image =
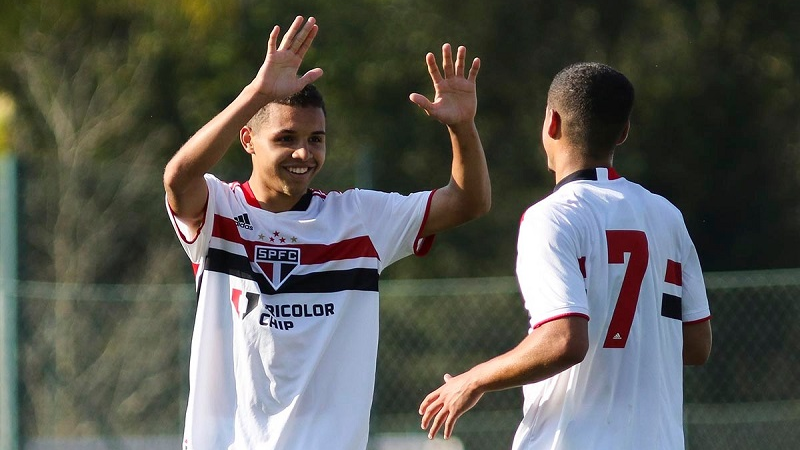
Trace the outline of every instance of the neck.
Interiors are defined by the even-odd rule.
[[[555,183],[557,184],[565,177],[580,170],[601,167],[612,167],[612,157],[605,158],[601,159],[589,158],[577,155],[572,152],[563,152],[563,157],[554,161],[554,165],[553,172],[555,176]]]
[[[303,197],[307,191],[293,194],[273,190],[258,183],[254,183],[254,180],[251,178],[248,183],[253,196],[261,208],[269,212],[278,213],[291,210]]]

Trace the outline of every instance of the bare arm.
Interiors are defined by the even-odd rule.
[[[442,426],[445,440],[451,436],[457,419],[476,404],[485,392],[506,389],[540,381],[553,376],[581,362],[585,356],[589,346],[588,329],[588,321],[585,317],[570,316],[546,323],[534,330],[513,349],[492,359],[478,365],[466,372],[454,377],[445,374],[445,383],[426,397],[421,404],[419,411],[422,416],[421,424],[423,429],[430,427],[428,436],[432,439]]]
[[[202,223],[208,192],[203,177],[222,157],[238,135],[239,131],[259,109],[270,102],[284,98],[298,91],[321,76],[323,70],[315,68],[298,78],[297,71],[318,30],[315,19],[311,17],[306,21],[298,15],[278,46],[279,27],[275,26],[270,34],[265,60],[253,81],[243,89],[234,101],[190,138],[173,157],[166,166],[163,180],[169,204],[176,216],[191,226],[195,233]]]
[[[491,204],[491,190],[488,170],[482,145],[474,120],[477,108],[476,85],[475,81],[480,67],[480,60],[476,57],[465,75],[466,47],[458,47],[455,64],[450,44],[444,44],[442,48],[442,72],[438,67],[433,53],[426,54],[426,62],[435,90],[435,97],[433,103],[419,93],[410,94],[410,100],[422,108],[428,114],[446,125],[450,134],[453,156],[450,181],[446,186],[436,191],[433,197],[428,219],[422,232],[422,236],[429,236],[464,223],[487,213]]]
[[[705,364],[710,355],[712,344],[712,331],[709,319],[701,322],[688,323],[683,325],[683,361],[684,365],[700,365]]]

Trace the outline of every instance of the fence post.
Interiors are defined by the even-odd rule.
[[[17,243],[17,160],[10,152],[0,152],[0,449],[19,450],[17,332],[17,282],[18,278]]]

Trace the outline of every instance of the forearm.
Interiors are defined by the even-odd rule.
[[[164,184],[169,203],[176,215],[182,219],[198,221],[202,219],[202,211],[206,198],[206,192],[203,177],[222,158],[238,135],[239,131],[258,110],[269,101],[252,86],[248,85],[228,106],[204,126],[185,143],[167,164],[164,174]]]
[[[683,361],[684,365],[700,365],[705,364],[710,355],[712,344],[712,333],[710,319],[692,323],[687,323],[683,325]]]
[[[474,367],[465,374],[472,378],[476,387],[482,392],[494,391],[508,389],[541,381],[556,375],[580,362],[585,354],[580,348],[572,348],[567,339],[557,339],[546,343],[531,334],[513,349]]]
[[[202,177],[204,173],[208,172],[224,155],[232,143],[237,137],[240,130],[255,113],[269,101],[260,94],[249,84],[228,106],[204,126],[187,141],[173,157],[166,167],[165,182],[169,184],[168,188],[179,192],[185,184]]]
[[[487,166],[483,150],[476,127],[473,122],[458,126],[448,126],[451,139],[453,155],[450,180],[447,185],[437,190],[432,200],[431,210],[423,232],[423,236],[429,236],[457,226],[476,218],[489,211],[491,204],[491,191]]]
[[[473,120],[464,124],[448,126],[452,145],[453,157],[451,171],[451,180],[448,186],[458,196],[460,206],[459,211],[464,215],[463,220],[469,220],[480,216],[488,212],[491,206],[491,187],[485,155],[478,131]]]

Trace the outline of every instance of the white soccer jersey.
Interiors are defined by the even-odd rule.
[[[171,214],[173,225],[194,267],[198,293],[198,306],[192,341],[190,368],[190,389],[183,444],[184,450],[256,449],[283,450],[359,450],[367,446],[369,415],[373,393],[378,335],[378,276],[386,266],[414,252],[424,254],[432,241],[419,237],[429,206],[431,192],[420,192],[408,196],[356,189],[340,192],[307,194],[303,210],[274,213],[261,209],[247,184],[226,183],[206,174],[209,193],[205,221],[197,236],[185,236],[186,227]]]
[[[532,330],[546,322],[571,315],[588,317],[590,346],[583,362],[547,380],[524,386],[524,416],[514,439],[513,449],[592,450],[672,450],[685,448],[682,421],[683,388],[682,323],[706,320],[711,316],[698,257],[679,210],[666,200],[617,175],[613,169],[598,168],[580,171],[562,180],[551,195],[529,208],[521,220],[518,244],[517,275]]]

